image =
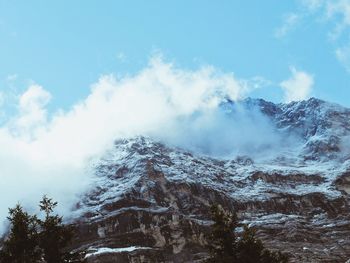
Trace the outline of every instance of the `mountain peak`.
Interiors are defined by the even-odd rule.
[[[251,140],[262,135],[262,128],[258,124],[258,118],[268,119],[263,125],[273,125],[272,136],[274,144],[282,144],[286,147],[273,148],[268,144],[262,144],[264,158],[260,159],[250,156],[233,155],[222,158],[202,154],[195,150],[171,145],[165,139],[160,142],[154,137],[139,136],[116,141],[112,149],[93,168],[96,175],[90,192],[86,194],[78,206],[76,223],[81,234],[75,245],[78,251],[87,248],[93,251],[108,247],[109,254],[89,256],[89,262],[102,262],[110,260],[125,262],[157,259],[161,262],[195,262],[206,257],[206,234],[210,223],[210,204],[219,204],[228,210],[236,211],[240,221],[257,229],[258,236],[266,241],[267,246],[288,253],[293,262],[336,262],[345,250],[350,251],[350,240],[343,237],[350,235],[349,183],[350,179],[350,151],[343,150],[350,133],[350,110],[343,107],[314,98],[303,101],[284,104],[276,104],[260,99],[248,98],[240,102],[227,101],[218,108],[224,108],[226,126],[220,126],[212,134],[216,143],[225,136],[238,136],[239,141],[243,141],[243,134]],[[236,115],[243,113],[244,118],[249,117],[251,111],[254,118],[249,127],[253,132],[246,131],[237,134],[231,127],[242,129],[244,122],[239,123]],[[146,248],[123,253],[112,252],[127,247],[139,247]],[[231,147],[231,138],[223,145]],[[254,144],[248,146],[258,152]],[[191,136],[186,131],[183,136]]]

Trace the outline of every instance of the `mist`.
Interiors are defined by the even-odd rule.
[[[223,106],[229,101],[238,102],[245,98],[256,85],[248,85],[249,81],[237,79],[232,73],[225,73],[207,65],[196,70],[181,69],[157,56],[152,58],[147,66],[135,75],[118,78],[112,75],[102,76],[91,88],[90,94],[83,100],[75,104],[68,111],[58,110],[51,114],[46,110],[52,95],[40,85],[32,85],[22,94],[18,96],[17,106],[18,112],[0,127],[0,181],[1,198],[0,203],[0,222],[5,222],[8,207],[13,207],[18,201],[31,211],[37,212],[36,205],[43,195],[47,194],[59,202],[59,212],[67,216],[81,194],[89,188],[93,172],[87,168],[90,161],[99,157],[111,146],[116,139],[141,135],[145,135],[172,145],[215,157],[233,158],[238,155],[256,155],[263,154],[265,150],[277,151],[282,139],[268,119],[263,116],[258,109],[246,109],[237,102],[231,111]]]
[[[190,115],[181,117],[171,122],[168,126],[164,126],[162,134],[157,131],[151,133],[151,137],[159,138],[165,143],[201,154],[219,158],[232,159],[238,156],[249,156],[253,158],[260,158],[264,155],[278,152],[283,146],[283,140],[287,137],[278,132],[269,119],[261,113],[258,107],[251,107],[247,108],[244,102],[228,102],[213,108],[195,112]]]

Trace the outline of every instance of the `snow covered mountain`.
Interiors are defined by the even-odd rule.
[[[220,110],[234,122],[238,113],[244,112],[244,117],[251,118],[253,124],[260,117],[267,121],[274,132],[266,144],[244,143],[251,151],[229,151],[224,157],[196,151],[194,147],[185,147],[150,137],[135,137],[116,141],[113,149],[107,152],[104,157],[93,165],[96,176],[92,190],[86,194],[76,208],[74,222],[79,226],[80,236],[75,242],[74,248],[80,250],[88,249],[87,262],[146,262],[199,262],[206,257],[205,246],[205,235],[210,224],[209,208],[211,204],[219,204],[228,209],[237,211],[240,220],[256,228],[257,234],[269,247],[279,249],[289,254],[293,262],[343,262],[350,257],[350,209],[349,205],[350,183],[350,109],[313,98],[306,101],[276,104],[259,99],[249,99],[239,102],[226,101],[220,105]],[[256,137],[265,136],[261,126],[249,125]]]

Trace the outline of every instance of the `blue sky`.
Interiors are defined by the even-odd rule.
[[[234,143],[233,151],[239,155],[247,144],[257,146],[268,143],[279,144],[279,140],[269,122],[256,118],[250,119],[245,114],[231,122],[216,114],[215,109],[224,98],[239,99],[249,96],[262,98],[276,102],[286,102],[305,99],[314,96],[350,107],[350,0],[263,0],[229,1],[183,0],[169,1],[151,0],[105,1],[89,0],[32,1],[0,0],[0,155],[1,177],[0,192],[5,193],[0,200],[0,229],[8,208],[20,201],[25,204],[36,203],[45,192],[67,208],[76,203],[77,194],[86,190],[87,178],[86,163],[103,155],[116,139],[141,135],[151,136],[158,140],[169,141],[178,146],[195,145],[198,141],[217,149],[231,147],[228,141]]]
[[[264,80],[264,84],[250,93],[249,96],[260,97],[277,102],[284,101],[284,91],[280,84],[291,77],[293,69],[306,74],[313,79],[308,96],[314,96],[350,106],[350,44],[348,28],[350,24],[346,7],[350,5],[350,1],[338,0],[327,2],[320,0],[309,0],[281,1],[277,0],[221,1],[186,0],[170,1],[153,0],[149,1],[38,1],[14,1],[0,0],[0,90],[3,94],[24,92],[34,82],[52,94],[50,109],[62,108],[67,109],[90,94],[90,86],[97,81],[101,75],[110,74],[121,75],[134,74],[145,67],[154,53],[162,53],[165,60],[173,62],[179,67],[185,69],[195,69],[203,65],[211,65],[224,72],[233,73],[237,78],[250,80],[258,77]]]

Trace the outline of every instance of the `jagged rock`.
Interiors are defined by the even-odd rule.
[[[258,107],[264,115],[274,123],[277,131],[298,136],[300,143],[296,148],[270,160],[258,161],[247,156],[228,159],[208,157],[174,147],[170,147],[146,137],[139,137],[117,141],[114,148],[94,167],[96,175],[93,189],[87,193],[77,207],[74,223],[79,227],[80,234],[74,243],[74,249],[95,251],[99,248],[105,248],[106,253],[88,255],[88,262],[200,262],[207,257],[206,234],[211,223],[209,209],[211,204],[221,204],[224,208],[236,211],[241,221],[257,229],[257,234],[270,249],[278,249],[289,254],[292,262],[345,262],[350,255],[350,213],[349,200],[350,178],[350,159],[347,152],[343,150],[342,143],[350,134],[350,110],[315,99],[287,104],[275,104],[261,100],[250,99],[243,102],[244,107]],[[234,107],[235,103],[229,101],[223,106],[227,109]],[[126,247],[139,248],[129,251]]]

